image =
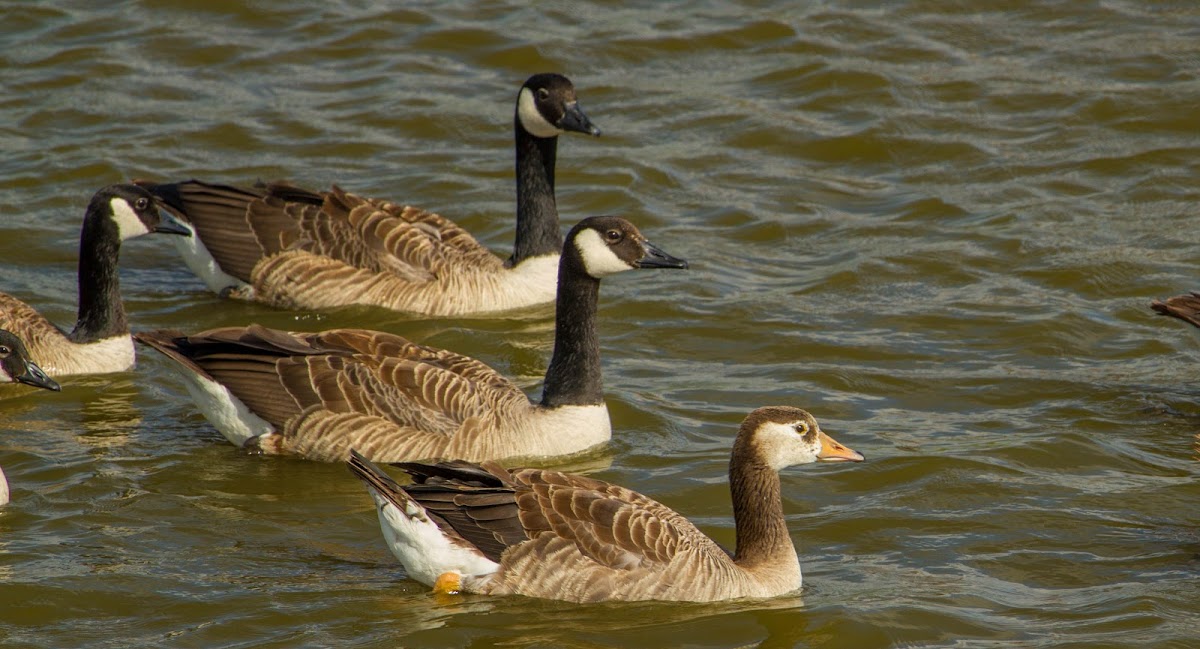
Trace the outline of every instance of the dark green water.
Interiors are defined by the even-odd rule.
[[[660,498],[727,545],[734,541],[725,476],[728,448],[740,417],[761,404],[806,406],[839,440],[868,455],[866,464],[798,467],[785,473],[785,507],[806,575],[802,596],[763,604],[579,606],[514,598],[439,602],[406,577],[383,545],[369,497],[342,466],[242,455],[202,420],[164,360],[144,353],[136,373],[67,379],[62,394],[0,389],[0,460],[14,491],[0,514],[0,643],[7,647],[749,647],[1200,647],[1200,471],[1192,441],[1200,426],[1196,339],[1185,325],[1150,313],[1149,300],[1200,287],[1194,227],[1200,188],[1200,9],[1192,2],[996,3],[597,3],[529,8],[519,3],[254,2],[139,2],[0,3],[0,288],[30,300],[64,326],[73,321],[77,226],[92,191],[125,178],[289,179],[417,204],[454,218],[500,252],[512,245],[511,110],[516,86],[533,71],[566,72],[604,137],[560,140],[557,199],[566,224],[594,213],[623,213],[664,249],[693,262],[688,273],[627,273],[604,282],[601,331],[614,443],[578,467]],[[477,356],[536,391],[552,344],[548,309],[513,319],[420,321],[367,309],[308,315],[218,301],[181,264],[167,240],[144,238],[123,249],[123,290],[136,329],[258,323],[298,330],[350,325],[384,329]]]

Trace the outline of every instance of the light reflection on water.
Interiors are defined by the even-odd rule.
[[[15,6],[0,35],[5,98],[0,104],[0,274],[4,289],[34,303],[60,325],[73,320],[78,219],[93,190],[128,177],[201,178],[231,183],[280,178],[410,202],[451,216],[501,253],[512,244],[511,92],[531,72],[556,69],[572,77],[602,139],[563,138],[558,149],[558,203],[566,225],[595,212],[627,215],[659,246],[692,262],[687,274],[612,278],[602,290],[600,334],[615,442],[570,466],[660,497],[726,545],[733,542],[726,480],[729,443],[740,419],[755,406],[784,403],[810,408],[826,428],[869,459],[859,467],[795,467],[784,474],[785,509],[805,569],[804,599],[702,606],[652,604],[580,606],[520,599],[437,601],[405,577],[383,545],[369,498],[343,467],[241,455],[202,421],[164,361],[144,353],[135,373],[65,380],[61,395],[0,386],[0,457],[15,499],[0,514],[0,632],[9,646],[698,646],[1189,646],[1199,618],[1197,522],[1198,331],[1150,313],[1148,300],[1200,288],[1190,217],[1197,202],[1198,13],[1189,5],[937,5],[913,2],[877,7],[784,3],[625,7],[586,3],[571,10],[464,2],[406,5],[294,3],[285,8],[152,0],[99,7]],[[134,328],[198,328],[254,322],[293,330],[365,325],[480,357],[535,394],[551,347],[549,310],[498,319],[426,321],[364,309],[310,315],[219,301],[182,267],[168,242],[145,239],[123,252],[122,284]]]

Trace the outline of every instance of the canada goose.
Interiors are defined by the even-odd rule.
[[[78,318],[74,329],[68,335],[26,303],[8,294],[0,293],[0,328],[9,330],[24,341],[32,357],[37,359],[47,374],[54,376],[125,371],[134,365],[134,349],[119,288],[118,258],[122,241],[154,232],[188,236],[188,230],[169,215],[159,213],[154,198],[145,190],[132,185],[111,185],[96,192],[89,203],[81,229],[78,271]]]
[[[145,332],[135,337],[176,361],[194,400],[212,424],[236,445],[270,454],[292,454],[323,461],[345,461],[351,447],[378,461],[429,459],[490,459],[562,455],[581,451],[609,440],[612,431],[603,397],[599,348],[595,322],[601,276],[637,268],[686,268],[688,264],[653,247],[629,221],[612,216],[586,218],[569,232],[560,262],[554,352],[545,377],[542,401],[534,404],[517,386],[483,363],[462,355],[413,343],[399,336],[376,331],[345,329],[313,333],[291,333],[255,326],[217,329],[189,336],[171,331]]]
[[[650,600],[713,601],[740,598],[767,598],[793,592],[801,586],[801,568],[783,515],[779,471],[788,466],[819,461],[863,461],[863,456],[826,436],[810,413],[795,407],[761,407],[745,417],[735,440],[728,469],[737,539],[736,553],[728,553],[677,512],[639,493],[594,478],[540,469],[506,469],[491,461],[478,466],[463,462],[397,465],[413,477],[415,484],[402,487],[355,451],[351,453],[350,470],[366,483],[376,506],[385,541],[411,577],[444,593],[512,594],[580,602]]]
[[[0,383],[23,383],[31,386],[58,391],[62,390],[60,385],[52,379],[31,359],[25,346],[17,336],[6,330],[0,330]]]
[[[569,130],[598,136],[600,132],[579,108],[573,84],[562,75],[548,73],[531,76],[519,89],[515,112],[517,209],[516,238],[512,256],[505,263],[449,219],[417,208],[349,194],[334,186],[330,192],[314,192],[278,183],[254,190],[190,181],[172,184],[142,183],[193,226],[197,237],[177,242],[188,266],[219,294],[288,308],[321,309],[358,304],[434,316],[477,314],[509,310],[554,301],[557,268],[562,239],[554,192],[557,136]]]
[[[1154,300],[1151,304],[1152,309],[1162,315],[1170,316],[1184,321],[1196,327],[1200,327],[1200,292],[1192,292],[1188,294],[1174,296],[1164,301]]]

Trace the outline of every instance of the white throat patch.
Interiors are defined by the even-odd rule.
[[[588,227],[578,232],[574,238],[574,243],[582,258],[586,272],[592,277],[599,278],[609,275],[634,269],[631,264],[618,257],[609,246],[604,243],[599,232]]]
[[[112,217],[118,227],[119,237],[121,241],[148,234],[149,230],[126,200],[115,196],[110,201],[110,208],[112,212]]]
[[[518,117],[524,129],[536,137],[546,138],[555,137],[565,132],[550,123],[539,111],[534,100],[533,91],[528,88],[522,88],[518,100]]]

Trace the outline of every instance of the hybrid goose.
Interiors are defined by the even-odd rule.
[[[57,391],[61,389],[59,385],[42,371],[30,358],[27,350],[20,339],[9,331],[0,330],[0,384],[17,382],[46,389]],[[9,487],[4,473],[0,469],[0,505],[8,504],[9,500]]]
[[[517,197],[515,246],[506,263],[452,221],[418,208],[353,195],[338,188],[319,193],[277,183],[255,190],[191,181],[172,184],[142,183],[193,226],[196,237],[178,243],[187,264],[212,290],[228,296],[286,308],[321,309],[351,305],[372,305],[394,310],[434,316],[445,316],[499,312],[553,301],[562,239],[554,192],[557,137],[568,130],[599,136],[600,132],[580,109],[572,83],[562,75],[548,73],[531,76],[519,89],[514,117]]]
[[[589,217],[570,230],[562,253],[557,289],[555,344],[540,403],[534,403],[514,384],[479,361],[449,351],[427,347],[387,333],[352,328],[317,333],[290,333],[257,326],[217,329],[189,336],[170,331],[140,333],[137,339],[170,357],[185,377],[188,390],[208,420],[234,444],[264,453],[297,455],[316,460],[345,462],[352,447],[376,461],[431,459],[493,459],[554,456],[578,452],[607,441],[612,433],[603,394],[599,348],[595,323],[601,277],[637,268],[687,268],[686,262],[670,256],[649,243],[631,223],[619,217]]]
[[[0,293],[0,328],[7,329],[24,341],[30,353],[51,376],[125,371],[134,366],[135,355],[125,310],[120,296],[118,262],[121,243],[125,240],[155,232],[187,236],[188,230],[168,215],[161,215],[151,194],[134,185],[111,185],[96,192],[88,206],[81,229],[78,274],[78,317],[73,331],[66,333],[24,302],[8,294]]]
[[[411,578],[445,593],[513,594],[578,602],[656,600],[707,602],[740,598],[770,598],[795,591],[801,587],[801,567],[782,512],[780,470],[788,466],[819,461],[863,461],[863,456],[826,436],[810,413],[797,408],[777,406],[757,409],[744,419],[734,443],[728,472],[737,538],[736,553],[729,553],[680,514],[640,493],[589,477],[537,469],[508,470],[495,463],[398,464],[416,483],[402,487],[358,453],[353,453],[348,466],[367,485],[376,506],[384,538]]]

